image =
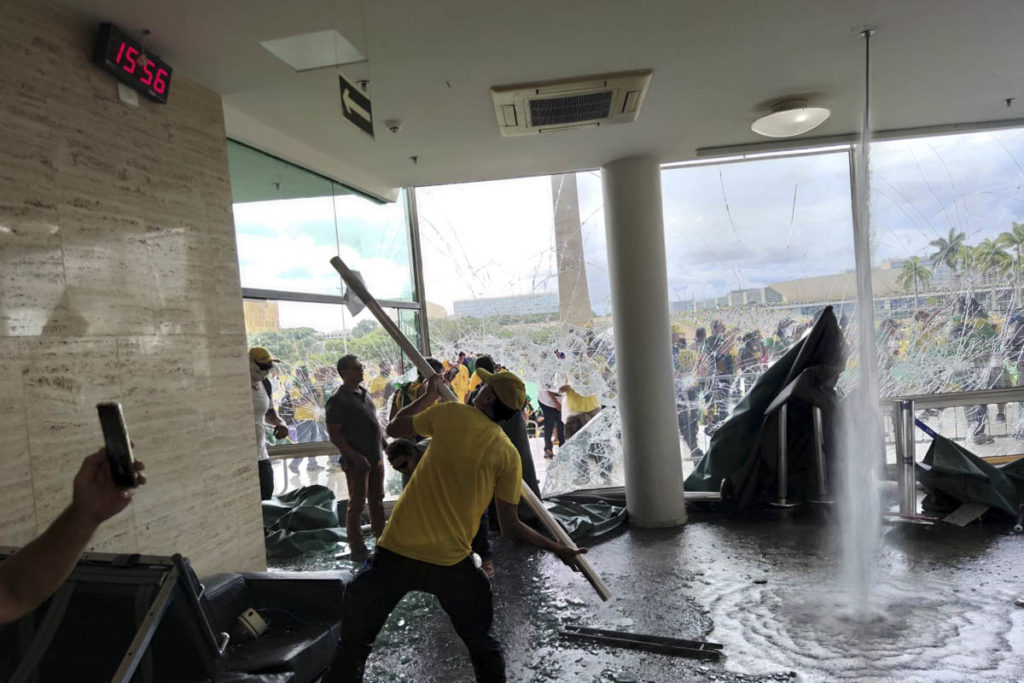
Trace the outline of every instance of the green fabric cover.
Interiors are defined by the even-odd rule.
[[[545,507],[560,524],[574,542],[578,543],[582,540],[587,539],[592,540],[621,526],[627,520],[627,513],[624,507],[611,505],[606,502],[586,503],[556,499],[553,504],[550,500]]]
[[[822,312],[811,331],[765,371],[735,407],[729,417],[713,435],[707,452],[684,483],[684,489],[691,491],[722,491],[724,508],[737,513],[753,503],[769,500],[775,496],[778,449],[778,411],[766,416],[765,412],[784,391],[788,394],[787,444],[789,479],[789,499],[796,500],[812,498],[817,491],[814,477],[812,405],[823,407],[827,438],[825,452],[828,457],[835,452],[829,423],[838,403],[835,386],[844,365],[845,346],[842,334],[831,307],[826,307]]]
[[[1001,466],[992,465],[951,440],[936,434],[922,462],[915,464],[918,479],[930,493],[937,494],[939,499],[946,496],[961,503],[972,502],[985,504],[1014,516],[1018,515],[1018,507],[1024,503],[1024,458]]]
[[[332,549],[340,542],[346,541],[345,529],[339,527],[337,505],[333,491],[325,486],[313,485],[286,492],[262,503],[267,557],[275,558],[289,558],[308,552]]]

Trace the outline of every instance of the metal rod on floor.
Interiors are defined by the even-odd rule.
[[[562,636],[600,644],[701,659],[716,660],[725,655],[721,644],[704,641],[696,641],[657,636],[583,627],[575,625],[567,625],[559,632]]]
[[[424,378],[432,376],[434,371],[419,351],[410,341],[370,294],[361,281],[344,263],[339,257],[335,256],[329,260],[351,291],[355,293],[383,327],[416,366]],[[576,545],[561,526],[543,505],[540,500],[524,482],[521,487],[523,497],[534,514],[557,541],[575,549]],[[606,601],[612,596],[610,589],[597,574],[585,556],[579,554],[574,562],[601,598]],[[458,401],[457,397],[446,384],[441,384],[442,399],[450,401]]]

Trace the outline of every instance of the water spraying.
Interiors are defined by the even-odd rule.
[[[869,608],[870,589],[879,529],[880,507],[876,469],[884,454],[880,415],[874,328],[873,295],[871,277],[871,237],[869,171],[870,120],[870,46],[874,29],[866,28],[859,32],[865,46],[864,105],[860,141],[855,147],[851,160],[854,179],[854,240],[858,299],[857,316],[859,363],[859,381],[856,389],[846,402],[843,418],[843,471],[842,541],[844,574],[852,612],[856,615],[865,615]]]

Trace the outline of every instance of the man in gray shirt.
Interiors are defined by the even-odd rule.
[[[363,366],[355,355],[345,355],[338,360],[336,368],[343,383],[328,400],[326,406],[326,424],[330,441],[339,449],[341,466],[346,476],[348,495],[346,522],[347,535],[353,562],[363,562],[368,554],[361,531],[361,518],[364,505],[368,507],[371,527],[375,536],[379,536],[384,530],[383,488],[384,472],[381,454],[384,443],[374,403],[367,390],[361,386],[364,379]]]

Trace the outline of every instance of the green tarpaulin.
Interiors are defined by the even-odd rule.
[[[263,513],[267,556],[271,558],[291,558],[309,552],[316,552],[335,549],[338,543],[348,541],[345,529],[341,527],[334,493],[326,486],[312,485],[290,491],[263,502]],[[591,500],[554,500],[547,503],[547,508],[574,541],[592,540],[623,524],[626,519],[626,509],[595,498]]]
[[[778,452],[778,412],[768,409],[783,399],[788,399],[787,437],[789,498],[796,501],[813,498],[816,492],[816,482],[814,478],[812,404],[823,408],[826,426],[826,455],[834,453],[830,423],[838,401],[835,390],[836,381],[844,365],[844,340],[831,306],[822,311],[811,331],[765,371],[750,390],[735,407],[730,416],[712,436],[708,450],[684,483],[684,489],[691,491],[723,491],[722,505],[729,511],[737,512],[752,504],[769,500],[775,496]]]
[[[335,547],[337,543],[347,541],[344,529],[339,527],[337,504],[333,491],[325,486],[314,485],[303,487],[274,497],[262,503],[267,556],[273,558],[288,558],[312,551],[319,551]]]
[[[1024,503],[1024,458],[1001,466],[990,464],[958,444],[933,432],[933,441],[923,460],[915,465],[918,481],[932,494],[930,504],[942,507],[943,501],[962,503],[974,502],[984,504],[1013,516],[1017,516],[1019,506]]]

